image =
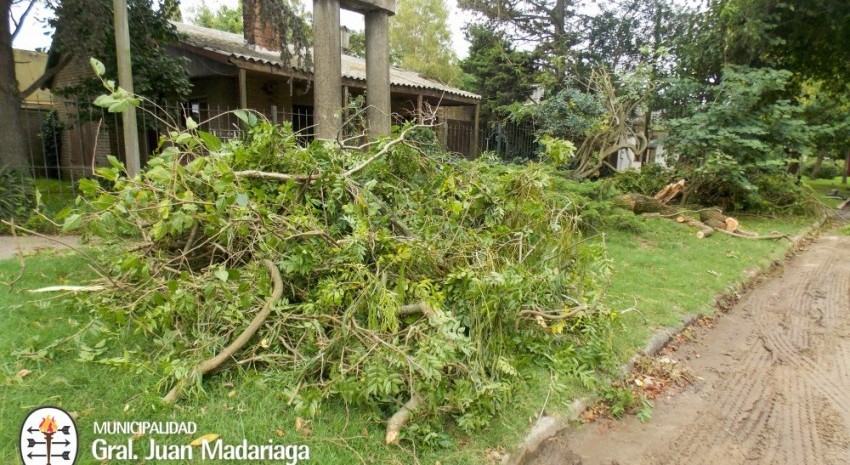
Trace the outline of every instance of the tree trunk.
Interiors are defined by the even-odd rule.
[[[842,184],[847,184],[847,180],[848,176],[850,173],[850,150],[848,150],[846,154],[845,161],[845,168],[844,173],[842,177]]]
[[[816,161],[809,175],[811,179],[817,179],[818,174],[821,168],[823,161],[825,157],[825,152],[821,151],[818,154]]]
[[[664,215],[674,214],[678,210],[663,204],[654,198],[638,194],[627,194],[615,198],[615,205],[628,209],[637,215],[649,213],[658,213]]]
[[[15,72],[15,65],[12,44],[12,34],[9,18],[12,0],[0,0],[0,10],[3,16],[0,22],[0,114],[3,118],[0,128],[0,164],[29,171],[29,160],[25,138],[21,122],[20,108],[21,104]]]

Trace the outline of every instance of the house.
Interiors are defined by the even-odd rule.
[[[295,129],[308,131],[313,124],[313,104],[312,73],[306,69],[293,68],[282,65],[279,52],[271,49],[273,45],[246,25],[244,36],[183,23],[174,23],[184,38],[181,42],[168,47],[170,53],[188,59],[188,68],[193,87],[189,101],[190,109],[204,121],[207,114],[218,114],[221,110],[245,107],[259,111],[274,121],[290,121]],[[476,113],[480,96],[425,78],[412,71],[393,68],[390,71],[391,107],[395,122],[422,117],[437,108],[438,133],[449,150],[469,156],[475,155],[474,137]],[[350,101],[366,92],[366,65],[364,59],[342,54],[343,101]],[[212,131],[231,131],[234,127],[230,121],[222,120]],[[246,15],[246,23],[251,19]]]
[[[44,141],[42,134],[42,127],[45,119],[53,108],[52,95],[48,89],[38,89],[28,95],[21,103],[21,125],[26,137],[31,166],[37,175],[44,176],[52,176],[56,165],[55,154],[48,153],[55,147],[54,141]],[[47,61],[47,53],[18,49],[13,49],[16,77],[20,91],[27,89],[43,74]]]
[[[306,141],[312,138],[313,116],[313,75],[311,69],[284,66],[266,30],[258,25],[250,13],[245,15],[245,33],[240,35],[177,22],[173,23],[182,37],[180,41],[165,47],[172,56],[185,58],[188,73],[193,86],[190,96],[182,102],[165,103],[160,105],[173,113],[180,113],[203,123],[203,128],[224,138],[237,136],[241,129],[235,117],[228,111],[241,108],[256,110],[275,123],[290,122]],[[478,105],[480,96],[423,77],[413,71],[391,68],[390,72],[391,108],[395,122],[426,119],[435,126],[440,140],[448,150],[469,157],[478,155]],[[109,114],[81,117],[86,111],[76,102],[66,101],[56,108],[64,125],[61,164],[65,172],[77,177],[91,172],[91,166],[104,164],[109,153],[123,158],[122,138],[118,116]],[[364,59],[342,54],[343,102],[351,102],[366,93],[366,65]],[[55,89],[79,83],[83,78],[93,76],[87,59],[77,57],[56,74],[49,85]],[[156,149],[160,129],[148,119],[141,122],[140,142],[143,162]],[[340,102],[344,112],[343,121],[355,117],[357,112]]]

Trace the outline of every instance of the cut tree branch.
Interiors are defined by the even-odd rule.
[[[232,359],[234,354],[242,348],[254,335],[265,322],[275,305],[281,298],[283,291],[283,282],[279,271],[272,261],[266,259],[262,262],[267,268],[272,278],[274,287],[272,295],[267,300],[263,307],[243,332],[224,349],[215,356],[202,362],[193,370],[193,374],[200,377],[216,369],[226,361]],[[165,403],[172,403],[180,397],[185,387],[185,379],[179,381],[163,399]]]

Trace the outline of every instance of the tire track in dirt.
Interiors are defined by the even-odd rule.
[[[632,418],[621,421],[601,421],[569,433],[567,441],[557,441],[582,456],[584,465],[624,465],[687,464],[736,465],[741,464],[834,465],[850,463],[850,237],[826,236],[791,260],[781,274],[765,281],[750,292],[710,330],[705,330],[696,342],[685,344],[671,355],[688,367],[696,382],[681,392],[657,401],[652,422],[645,425]]]

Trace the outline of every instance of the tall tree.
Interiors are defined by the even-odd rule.
[[[527,100],[533,91],[535,70],[533,55],[529,52],[515,50],[502,33],[473,23],[466,29],[466,37],[470,44],[468,57],[462,61],[462,69],[471,79],[467,86],[470,90],[482,95],[481,116],[484,121],[489,121],[501,113],[501,109],[510,104]]]
[[[236,8],[232,8],[224,4],[220,5],[218,9],[214,11],[207,5],[203,4],[194,11],[192,22],[197,25],[227,32],[237,33],[241,34],[243,31],[243,19],[242,6],[241,1]]]
[[[129,22],[134,89],[137,94],[152,98],[186,95],[191,88],[183,59],[172,57],[164,51],[165,44],[179,41],[179,35],[170,20],[179,8],[177,0],[128,0]],[[106,78],[115,79],[116,71],[115,40],[111,0],[63,0],[55,6],[55,17],[49,21],[56,30],[51,47],[48,69],[52,68],[63,57],[73,56],[87,61],[89,57],[95,57],[106,65]],[[93,77],[63,89],[57,89],[60,93],[77,94],[98,94],[103,92],[101,82]]]
[[[679,47],[684,73],[715,82],[726,65],[736,65],[785,69],[794,72],[798,82],[810,78],[819,79],[830,85],[842,87],[850,77],[850,3],[844,0],[711,0],[705,12],[695,16],[692,28],[683,35]]]
[[[49,22],[55,29],[47,71],[27,89],[18,92],[12,55],[12,40],[20,30],[23,20],[11,18],[11,6],[17,0],[0,0],[0,8],[7,15],[0,30],[0,111],[5,121],[0,126],[0,164],[27,167],[26,142],[20,127],[20,100],[47,83],[73,59],[84,59],[95,56],[107,65],[107,75],[114,79],[115,69],[115,47],[111,0],[66,0],[44,3],[55,15]],[[178,9],[177,0],[130,0],[128,5],[136,92],[153,97],[166,94],[182,94],[188,92],[189,82],[182,63],[163,52],[163,45],[178,38],[175,28],[169,21]],[[96,80],[92,79],[67,91],[78,92],[97,87],[97,91],[101,90]],[[34,5],[35,1],[31,0],[23,4]]]
[[[396,14],[390,20],[390,40],[391,56],[393,63],[400,67],[418,72],[424,76],[453,85],[460,85],[462,75],[456,55],[452,48],[451,32],[448,26],[448,11],[444,0],[399,0]]]
[[[572,0],[457,0],[460,7],[475,13],[483,20],[486,26],[502,31],[511,42],[518,45],[529,45],[534,47],[543,64],[551,73],[554,80],[553,85],[561,86],[568,70],[574,67],[577,62],[576,48],[581,42],[581,25],[584,19],[575,11],[580,1]]]
[[[13,24],[12,11],[13,0],[0,0],[0,10],[4,12],[4,17],[0,23],[0,113],[4,120],[0,125],[0,142],[0,165],[5,165],[17,168],[28,168],[29,162],[20,117],[21,96],[19,92],[15,72],[15,65],[12,45],[13,39],[20,29],[22,20],[16,20]],[[11,28],[14,23],[15,29]]]

